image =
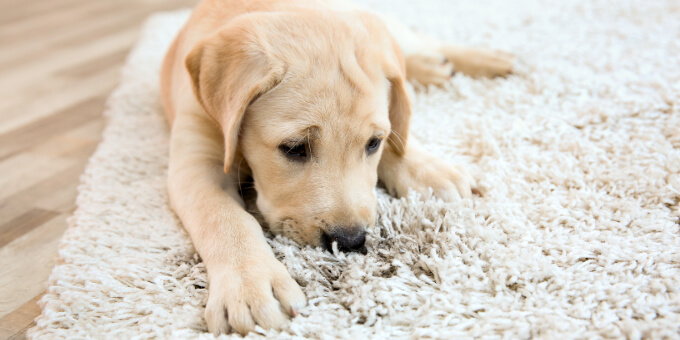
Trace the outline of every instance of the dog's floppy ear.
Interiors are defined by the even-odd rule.
[[[242,119],[247,108],[257,97],[274,87],[281,79],[284,72],[283,68],[274,66],[257,34],[249,32],[246,28],[249,22],[238,22],[225,27],[215,34],[198,42],[187,56],[185,60],[185,64],[192,81],[194,94],[207,113],[220,127],[224,135],[225,154],[224,159],[224,172],[228,173],[232,163],[237,146],[239,131]]]
[[[401,156],[406,152],[406,148],[409,132],[411,113],[412,115],[411,101],[406,88],[406,71],[404,59],[402,54],[400,48],[395,41],[391,38],[392,49],[393,53],[389,53],[389,55],[384,61],[384,68],[386,76],[390,83],[389,117],[391,125],[391,132],[389,138],[389,142],[392,149],[396,154]]]
[[[408,140],[411,114],[411,101],[406,86],[406,67],[404,58],[401,49],[396,41],[385,25],[384,21],[379,19],[374,15],[368,12],[362,11],[357,11],[352,13],[361,20],[367,32],[370,32],[370,44],[379,46],[381,52],[380,57],[383,71],[390,84],[389,103],[389,118],[391,126],[391,131],[388,137],[389,149],[397,155],[401,156],[405,154]]]
[[[391,87],[390,93],[389,116],[391,127],[390,137],[389,140],[395,152],[399,155],[403,155],[406,151],[406,147],[409,131],[411,112],[411,103],[405,85],[405,81],[403,76],[397,76],[389,79]]]

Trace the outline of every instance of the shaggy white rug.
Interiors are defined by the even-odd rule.
[[[516,74],[506,79],[476,80],[458,74],[446,89],[422,89],[415,94],[413,132],[434,152],[450,160],[468,164],[485,196],[449,204],[416,195],[399,200],[380,193],[378,225],[368,234],[369,255],[334,255],[315,249],[301,247],[281,237],[270,239],[271,246],[305,291],[310,303],[283,331],[262,333],[269,338],[558,338],[678,338],[680,330],[680,46],[680,7],[677,1],[532,1],[372,0],[367,6],[392,14],[420,30],[451,41],[497,47],[516,53],[521,58]],[[189,12],[159,14],[149,20],[123,71],[121,84],[110,98],[104,137],[82,178],[77,209],[62,242],[59,261],[50,278],[41,316],[28,335],[43,338],[210,338],[202,315],[207,294],[205,269],[169,206],[165,187],[168,132],[159,104],[158,71],[164,51]]]

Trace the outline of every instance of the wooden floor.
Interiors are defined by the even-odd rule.
[[[105,99],[117,83],[119,71],[125,57],[138,35],[141,23],[152,12],[193,6],[198,0],[0,0],[0,339],[18,339],[23,337],[40,310],[36,303],[44,290],[44,284],[54,264],[59,240],[67,225],[67,219],[74,210],[79,177],[100,139],[104,123],[102,116]]]

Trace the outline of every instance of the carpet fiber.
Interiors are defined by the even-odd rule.
[[[281,332],[262,332],[269,338],[454,338],[477,337],[500,338],[678,338],[680,330],[680,49],[680,7],[676,1],[552,1],[372,0],[366,5],[392,15],[423,32],[449,41],[503,48],[519,56],[516,74],[506,79],[476,80],[457,74],[446,88],[415,89],[412,132],[434,153],[453,162],[466,163],[485,196],[449,203],[415,195],[400,200],[379,193],[379,221],[367,237],[368,255],[334,255],[277,237],[270,239],[271,247],[305,291],[310,304]],[[108,125],[82,179],[76,210],[61,244],[58,261],[41,302],[43,312],[29,336],[44,338],[210,338],[202,315],[207,295],[205,269],[168,203],[166,184],[168,130],[159,104],[158,73],[163,53],[189,12],[158,13],[149,20],[122,73],[121,84],[108,101]]]

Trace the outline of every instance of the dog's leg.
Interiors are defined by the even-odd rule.
[[[471,197],[472,193],[477,191],[474,187],[474,180],[464,169],[448,163],[423,151],[415,139],[410,135],[405,155],[398,155],[387,147],[381,158],[378,169],[379,177],[391,194],[398,197],[405,197],[410,188],[426,196],[431,187],[435,196],[448,201],[455,199]]]
[[[416,81],[424,85],[432,84],[440,86],[447,82],[454,73],[458,72],[475,77],[489,77],[504,76],[512,72],[515,57],[509,53],[486,48],[472,47],[467,47],[443,43],[433,38],[416,33],[398,21],[388,16],[379,15],[399,45],[405,58],[408,79]]]
[[[449,61],[453,63],[455,71],[459,71],[473,77],[492,77],[505,76],[512,72],[515,57],[511,53],[499,50],[477,47],[472,47],[449,44],[445,44],[439,49]]]
[[[220,132],[208,117],[197,115],[183,114],[177,116],[172,128],[168,186],[172,206],[182,221],[207,269],[209,282],[209,296],[205,312],[208,329],[213,333],[228,333],[232,327],[243,334],[254,329],[256,323],[264,328],[279,328],[287,319],[286,314],[294,316],[305,303],[305,296],[285,268],[275,257],[265,239],[261,227],[252,215],[246,212],[239,194],[236,175],[224,175],[222,162],[224,155]]]

